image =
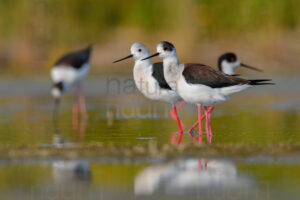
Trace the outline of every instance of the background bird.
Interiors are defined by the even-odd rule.
[[[74,87],[76,88],[76,95],[75,100],[73,106],[73,124],[78,126],[78,119],[79,115],[78,110],[80,109],[81,114],[84,119],[88,118],[86,110],[85,99],[82,93],[81,84],[84,79],[88,74],[90,69],[89,61],[92,48],[90,44],[87,48],[80,50],[68,53],[63,56],[56,62],[54,66],[51,70],[51,76],[53,83],[51,93],[55,99],[54,118],[56,115],[57,111],[62,95],[71,88]]]
[[[224,73],[230,75],[236,75],[234,69],[235,71],[235,68],[240,66],[243,67],[257,71],[261,72],[263,71],[259,69],[245,64],[241,62],[235,53],[228,52],[220,56],[218,60],[218,69]]]

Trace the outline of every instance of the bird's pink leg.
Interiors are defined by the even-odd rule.
[[[206,119],[206,134],[207,140],[210,134],[209,132],[210,128],[210,124],[209,126],[210,121],[209,116],[209,111],[207,107],[208,106],[204,106],[205,113]]]
[[[189,129],[188,133],[191,133],[194,128],[198,125],[198,121],[196,121],[193,126]],[[213,106],[209,106],[208,113],[210,114],[214,108]],[[203,115],[202,117],[202,121],[205,117],[206,119],[206,115]]]
[[[177,120],[177,115],[176,117],[177,113],[174,112],[174,107],[171,111],[170,109],[170,114],[171,118],[175,120],[176,122]],[[187,102],[182,101],[184,102],[182,102],[177,106],[177,110],[183,107],[186,103]],[[184,124],[180,121],[182,129],[183,127],[184,129]]]
[[[212,136],[211,134],[208,138],[208,144],[211,144],[212,142]]]
[[[179,144],[177,145],[181,144],[182,139],[183,135],[182,133],[178,134],[179,133],[176,133],[172,134],[172,135],[170,139],[170,141],[172,144]],[[178,138],[177,143],[176,142],[177,136]]]
[[[78,116],[79,100],[79,95],[77,90],[76,89],[76,94],[75,99],[73,104],[72,117],[72,121],[74,129],[77,129],[78,127],[79,119],[78,121],[79,114]]]
[[[198,138],[200,145],[202,142],[202,127],[201,120],[202,122],[201,111],[201,105],[199,104],[197,105],[198,109],[198,120],[199,134],[199,140]]]
[[[82,91],[80,86],[78,86],[79,96],[79,101],[80,111],[82,116],[82,120],[83,119],[85,120],[87,117],[86,105],[84,95],[83,97]]]
[[[185,104],[188,104],[184,101],[183,101],[177,106],[177,110],[178,109],[182,108]]]
[[[199,122],[198,121],[198,119],[194,124],[188,131],[188,133],[191,133],[194,128],[198,126]],[[201,120],[205,120],[203,119],[207,116],[205,115],[203,115]]]
[[[182,124],[179,118],[177,113],[177,109],[175,105],[173,103],[172,107],[173,105],[173,111],[175,115],[175,121],[176,119],[181,135],[183,133],[183,129]]]
[[[208,113],[208,117],[207,118],[209,127],[208,131],[210,138],[212,136],[211,125],[210,126],[211,120],[211,112],[213,111],[214,107],[215,106],[209,106]]]

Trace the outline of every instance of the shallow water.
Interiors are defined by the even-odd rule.
[[[300,163],[288,164],[279,162],[269,163],[252,162],[240,159],[236,160],[227,158],[180,158],[172,160],[153,161],[145,162],[138,161],[130,162],[121,161],[87,160],[47,160],[31,162],[6,163],[0,165],[0,190],[2,199],[115,199],[200,199],[282,199],[287,196],[291,199],[297,199],[299,195],[300,176],[299,171]]]
[[[0,161],[0,191],[3,198],[14,199],[139,199],[240,199],[281,199],[287,195],[292,199],[300,195],[297,189],[300,185],[300,170],[299,154],[296,150],[289,160],[284,156],[279,159],[262,154],[254,157],[245,155],[239,157],[225,156],[206,157],[184,156],[184,151],[180,156],[173,158],[151,156],[151,159],[126,159],[122,158],[106,159],[95,157],[66,160],[61,158],[47,158],[39,159],[27,157],[23,159],[7,158]],[[130,79],[115,77],[108,79],[91,79],[84,84],[88,111],[88,121],[80,120],[77,126],[72,123],[72,101],[74,97],[71,92],[64,96],[57,120],[52,121],[53,101],[49,93],[50,83],[41,79],[2,80],[0,86],[1,97],[0,102],[0,148],[43,147],[65,143],[83,146],[95,143],[129,145],[153,143],[162,144],[170,144],[170,139],[177,131],[177,125],[169,116],[170,105],[147,100],[135,90]],[[300,144],[300,80],[296,77],[287,79],[276,79],[276,86],[266,86],[255,88],[233,97],[229,102],[216,106],[212,116],[212,145],[251,144],[275,145],[282,144],[287,145]],[[197,120],[195,106],[187,105],[178,112],[187,129]],[[189,135],[185,134],[181,143],[195,143]],[[204,134],[203,143],[207,142]],[[296,162],[287,162],[292,159]]]

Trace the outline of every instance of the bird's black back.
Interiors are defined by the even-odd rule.
[[[219,88],[242,84],[248,84],[251,82],[248,80],[239,78],[234,76],[228,75],[220,71],[218,71],[214,69],[213,68],[203,64],[193,63],[186,63],[185,66],[184,70],[182,73],[187,83],[192,84],[200,84],[208,86],[212,88]]]
[[[161,62],[157,63],[154,63],[153,66],[153,70],[152,75],[157,81],[160,87],[164,89],[172,90],[171,88],[166,81],[164,76],[163,63]]]
[[[61,65],[65,65],[78,69],[80,69],[84,64],[89,62],[90,55],[92,48],[93,47],[89,46],[87,48],[80,50],[72,52],[69,53],[61,57],[55,64],[55,66]]]

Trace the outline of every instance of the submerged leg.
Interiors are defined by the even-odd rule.
[[[78,117],[79,119],[79,112],[78,114],[79,106],[79,95],[77,90],[76,89],[76,94],[75,99],[73,104],[72,115],[72,121],[74,129],[77,129],[78,127],[79,121]]]
[[[193,126],[189,129],[188,133],[191,133],[192,132],[194,128],[198,126],[198,121],[196,121]],[[211,113],[214,108],[213,106],[209,106],[208,111],[209,115]],[[206,119],[206,115],[203,115],[202,117],[202,121],[205,117]]]
[[[194,124],[188,131],[188,133],[191,133],[195,127],[197,127],[199,123],[198,120],[194,123]],[[204,119],[206,116],[207,115],[203,115],[201,120],[205,120]]]
[[[175,105],[173,103],[172,107],[173,105],[173,111],[175,115],[175,119],[177,122],[180,132],[181,133],[183,133],[183,129],[182,124],[177,113],[177,109]]]
[[[175,144],[180,145],[182,140],[183,134],[181,133],[177,134],[179,133],[176,133],[172,134],[172,135],[170,139],[171,144]],[[177,143],[176,141],[177,138]]]
[[[209,125],[210,121],[209,110],[207,106],[204,106],[206,121],[205,125],[206,133],[206,137],[208,138],[210,134],[210,123]]]
[[[199,140],[198,138],[199,143],[202,143],[202,127],[201,120],[202,122],[201,111],[201,105],[199,104],[197,105],[198,109],[198,120],[199,134]]]
[[[84,120],[87,119],[87,114],[86,107],[85,98],[83,94],[82,93],[81,87],[79,85],[77,88],[79,95],[79,101],[80,111],[82,116],[82,120],[83,118]]]
[[[174,107],[171,111],[170,109],[170,114],[171,118],[175,120],[176,122],[177,120],[177,116],[176,115],[178,114],[174,112]],[[187,102],[182,101],[184,102],[181,102],[177,107],[176,106],[177,110],[183,107],[186,103]],[[182,129],[183,127],[184,129],[184,124],[180,121]]]
[[[207,117],[209,128],[208,130],[209,136],[212,136],[211,126],[210,122],[211,124],[211,114],[214,108],[214,106],[209,106],[208,113],[208,117]]]
[[[188,104],[184,101],[183,101],[177,106],[177,110],[178,109],[182,108],[185,104]]]

